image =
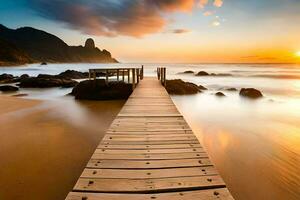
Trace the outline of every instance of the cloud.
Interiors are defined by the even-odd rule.
[[[191,32],[190,30],[186,29],[175,29],[171,31],[172,33],[177,34],[181,34]]]
[[[202,14],[205,16],[209,16],[214,14],[214,12],[212,11],[207,11]]]
[[[212,26],[220,26],[222,24],[218,21],[214,21],[212,24]]]
[[[27,0],[33,10],[43,17],[54,21],[62,22],[72,29],[79,30],[85,34],[94,35],[113,37],[121,35],[125,36],[140,37],[150,34],[161,32],[164,28],[171,20],[166,17],[175,12],[191,12],[198,1],[198,0],[71,0]],[[208,2],[208,0],[199,0],[199,4],[205,6]],[[215,5],[220,5],[220,0],[215,0]]]
[[[208,0],[199,0],[199,4],[198,4],[200,8],[204,8],[208,3]]]
[[[214,6],[218,7],[222,7],[223,3],[223,0],[215,0],[214,2]]]

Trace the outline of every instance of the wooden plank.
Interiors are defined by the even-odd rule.
[[[102,144],[120,144],[137,145],[148,145],[165,144],[197,144],[200,142],[197,140],[176,140],[158,141],[147,140],[143,141],[122,141],[110,140],[106,141],[102,140],[101,143]]]
[[[182,149],[187,148],[198,148],[202,146],[199,144],[175,144],[157,145],[125,145],[127,144],[121,145],[109,145],[99,144],[97,148],[106,149],[174,149],[178,148]]]
[[[106,169],[92,169],[86,168],[81,175],[81,178],[109,178],[114,179],[112,178],[121,179],[151,179],[160,178],[183,177],[200,176],[209,175],[216,175],[218,174],[216,170],[213,166],[208,166],[204,167],[200,167],[182,168],[158,169],[150,169],[140,170]]]
[[[227,188],[219,188],[217,189],[213,189],[201,190],[182,192],[163,193],[155,194],[121,194],[99,193],[93,193],[73,192],[69,193],[66,199],[67,200],[156,200],[154,199],[161,200],[234,200]]]
[[[100,148],[96,149],[95,153],[99,153],[116,154],[144,154],[148,153],[155,154],[160,154],[179,153],[194,153],[192,152],[199,153],[203,153],[205,152],[203,148],[190,148],[178,149],[180,148],[172,149],[141,149],[143,150],[137,149],[139,150],[133,149],[120,149],[122,150],[114,149],[98,149]]]
[[[151,179],[101,179],[83,178],[79,178],[79,179],[74,188],[75,191],[82,191],[105,192],[132,193],[170,192],[172,192],[201,189],[209,189],[225,187],[225,184],[219,175],[210,175],[206,176],[185,177],[175,178]]]
[[[121,154],[114,154],[98,153],[94,153],[91,158],[91,159],[108,160],[164,160],[183,159],[193,159],[204,158],[208,158],[208,155],[205,153],[182,153],[162,154],[148,154],[150,153],[144,154],[125,154],[127,155]],[[181,162],[185,162],[184,160]]]
[[[145,160],[147,161],[141,160],[126,160],[126,162],[123,160],[110,160],[92,159],[88,162],[87,167],[88,168],[109,169],[157,169],[174,168],[195,167],[207,166],[211,166],[212,164],[208,158],[202,158],[198,159],[186,159],[183,161],[182,159],[176,160]]]

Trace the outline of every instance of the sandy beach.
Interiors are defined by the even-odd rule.
[[[1,168],[0,175],[0,199],[37,200],[42,200],[64,199],[68,191],[70,191],[92,153],[116,114],[118,113],[124,102],[123,101],[105,102],[79,102],[80,112],[66,102],[54,102],[22,99],[16,97],[0,96],[0,130],[1,134],[0,147],[0,164]]]

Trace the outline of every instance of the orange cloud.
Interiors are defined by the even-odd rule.
[[[214,6],[218,7],[222,7],[223,3],[223,0],[215,0],[214,2]]]
[[[204,8],[208,3],[208,0],[200,0],[198,5],[199,5],[200,8]]]
[[[209,16],[214,14],[214,12],[212,11],[207,11],[202,14],[205,16]]]
[[[33,9],[34,9],[43,17],[65,23],[69,27],[83,32],[87,34],[112,37],[122,35],[136,37],[141,37],[145,35],[160,32],[171,20],[166,20],[166,15],[175,12],[191,12],[198,1],[201,8],[208,4],[209,0],[127,0],[78,0],[74,1],[66,0],[28,0]],[[214,5],[217,6],[222,6],[222,0],[215,0]],[[204,15],[211,15],[207,11]]]

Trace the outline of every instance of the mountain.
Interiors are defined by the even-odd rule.
[[[0,50],[0,63],[11,63],[20,64],[36,62],[64,63],[73,62],[82,62],[105,63],[114,63],[118,61],[111,57],[111,53],[106,50],[101,50],[96,47],[92,39],[87,39],[85,46],[69,46],[62,40],[54,35],[48,33],[44,31],[35,29],[30,27],[26,27],[15,29],[17,30],[10,29],[0,24],[0,49],[7,49],[4,52]],[[15,58],[11,58],[15,56]]]

